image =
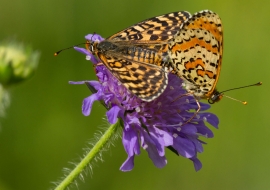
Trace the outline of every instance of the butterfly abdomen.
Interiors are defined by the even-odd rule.
[[[146,63],[159,65],[162,59],[162,54],[157,51],[158,50],[153,49],[149,49],[137,46],[123,45],[118,44],[108,41],[105,40],[97,44],[96,48],[99,53],[112,54],[119,56],[132,61],[136,61]]]

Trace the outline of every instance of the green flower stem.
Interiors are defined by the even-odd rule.
[[[69,175],[65,177],[65,179],[54,189],[57,190],[63,190],[67,188],[78,176],[93,159],[98,152],[103,148],[116,131],[117,127],[120,126],[120,119],[118,119],[116,123],[111,125],[99,140],[85,157],[81,161],[69,174]]]

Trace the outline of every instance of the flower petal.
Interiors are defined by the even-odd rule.
[[[160,156],[157,150],[155,145],[152,144],[148,144],[148,148],[147,146],[146,150],[148,153],[149,158],[151,159],[156,167],[160,168],[164,167],[167,163],[166,157],[164,156]]]
[[[102,85],[101,86],[100,82],[96,81],[85,81],[87,82],[93,87],[97,90],[101,89]]]
[[[197,127],[198,133],[208,138],[212,138],[214,135],[212,131],[207,127],[204,125],[203,124],[202,120],[201,122],[200,120],[199,125],[197,125]]]
[[[179,136],[178,135],[175,139],[174,137],[174,143],[173,148],[175,148],[180,155],[184,157],[189,158],[193,157],[196,153],[195,152],[195,147],[193,143],[189,140],[185,138],[183,138]]]
[[[69,81],[69,84],[76,84],[74,85],[79,84],[85,84],[85,81]]]
[[[86,55],[93,56],[87,49],[78,47],[75,46],[74,48],[75,50],[80,52],[81,53],[85,54]]]
[[[91,110],[92,108],[93,102],[100,99],[100,95],[99,97],[98,93],[95,93],[88,97],[83,100],[82,113],[86,116],[90,115]]]
[[[129,157],[133,156],[135,152],[135,154],[140,154],[140,147],[137,135],[135,131],[131,128],[129,129],[131,130],[127,130],[123,129],[123,135],[122,142],[124,146],[125,150],[127,153]]]
[[[150,128],[149,131],[150,135],[146,133],[144,133],[144,136],[147,142],[150,142],[152,144],[154,144],[158,153],[160,156],[164,156],[165,154],[165,147],[173,144],[173,140],[172,136],[168,132],[161,130],[157,128]]]
[[[193,138],[189,139],[194,143],[196,150],[196,151],[200,153],[204,151],[203,150],[202,142],[197,139]]]
[[[203,119],[216,128],[218,128],[219,120],[217,116],[211,113],[201,113],[200,116],[204,118]]]
[[[94,55],[89,52],[90,51],[84,48],[76,47],[74,47],[74,49],[86,55],[86,59],[91,61],[92,63],[96,64],[100,62],[101,61],[98,61]]]
[[[126,172],[124,171],[129,171],[133,169],[134,165],[134,156],[130,156],[132,157],[128,157],[125,162],[124,162],[120,168],[120,170]]]
[[[163,130],[161,130],[157,128],[154,129],[159,133],[162,138],[163,142],[162,144],[167,147],[168,146],[174,145],[173,144],[173,139],[172,135],[168,132]]]
[[[89,34],[85,36],[85,40],[86,39],[93,42],[98,41],[99,41],[99,42],[104,40],[105,39],[100,36],[101,35],[95,34]]]
[[[181,127],[181,132],[189,135],[196,135],[197,131],[197,130],[196,126],[191,123],[189,123],[185,124],[185,125]]]
[[[108,110],[106,114],[109,122],[112,124],[116,123],[117,119],[118,119],[118,115],[121,110],[121,108],[115,105],[116,106],[114,106],[109,110]]]
[[[202,164],[198,158],[194,157],[189,159],[192,160],[194,165],[195,170],[198,171],[202,168]]]

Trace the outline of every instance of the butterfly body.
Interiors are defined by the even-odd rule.
[[[151,47],[147,47],[140,45],[123,45],[112,42],[106,40],[101,42],[97,43],[94,49],[96,50],[95,53],[98,56],[99,53],[104,54],[114,55],[131,61],[137,61],[145,63],[153,64],[163,66],[161,63],[162,63],[162,59],[168,54],[160,49],[162,48],[160,46],[159,49],[155,46]]]

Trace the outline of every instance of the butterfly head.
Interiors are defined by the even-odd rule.
[[[86,49],[92,53],[92,54],[96,54],[98,52],[96,51],[101,51],[99,50],[98,49],[98,45],[105,40],[103,39],[105,38],[103,38],[97,34],[95,33],[93,34],[88,34],[85,38],[87,39],[85,45],[86,45]]]
[[[88,50],[93,53],[94,51],[94,43],[96,42],[88,40],[87,40],[85,44],[87,50]]]
[[[220,101],[223,97],[223,93],[218,92],[216,89],[215,89],[211,96],[208,98],[208,103],[210,104],[214,104],[216,102]]]

